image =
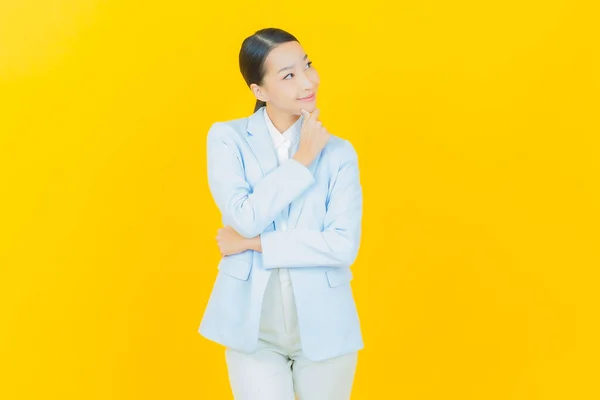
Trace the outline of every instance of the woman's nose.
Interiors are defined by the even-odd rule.
[[[300,84],[302,89],[311,89],[313,88],[313,84],[311,80],[309,79],[307,75],[302,75],[301,83]]]

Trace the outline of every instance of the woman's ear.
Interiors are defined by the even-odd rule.
[[[250,89],[251,89],[255,97],[259,100],[265,102],[267,101],[267,97],[265,96],[261,87],[254,83],[250,85]]]

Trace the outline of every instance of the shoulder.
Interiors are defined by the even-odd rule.
[[[208,140],[214,139],[227,140],[234,140],[238,138],[242,138],[246,133],[248,124],[249,117],[243,117],[239,118],[221,121],[216,121],[211,124],[208,130]]]
[[[331,134],[328,142],[324,149],[328,157],[330,157],[333,162],[340,164],[344,164],[348,162],[357,162],[358,158],[358,155],[352,143],[347,139],[342,138],[338,136]]]

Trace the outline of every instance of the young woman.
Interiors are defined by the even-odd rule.
[[[218,230],[217,243],[223,256],[218,266],[218,274],[198,331],[205,337],[226,346],[225,354],[232,391],[236,400],[293,400],[295,394],[302,400],[346,400],[350,398],[357,361],[357,353],[364,345],[350,282],[353,276],[351,268],[359,250],[363,200],[356,152],[350,142],[329,133],[318,120],[319,114],[316,104],[319,76],[298,40],[291,34],[275,27],[258,31],[244,40],[239,55],[240,72],[257,100],[253,115],[214,124],[209,129],[207,142],[209,187],[222,216],[224,228]]]

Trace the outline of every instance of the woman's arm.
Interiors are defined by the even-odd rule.
[[[250,239],[248,243],[248,248],[263,252],[263,265],[265,269],[291,267],[313,267],[317,266],[340,267],[350,266],[357,258],[361,234],[363,198],[359,175],[357,153],[350,142],[345,141],[343,161],[339,169],[332,189],[324,223],[324,230],[294,229],[289,229],[285,231],[272,231],[261,233],[258,238]]]
[[[226,123],[215,123],[210,128],[207,139],[208,179],[210,190],[215,201],[223,216],[225,225],[229,225],[244,238],[251,238],[255,237],[265,230],[267,226],[273,222],[278,214],[316,181],[307,167],[295,159],[289,159],[258,182],[252,190],[245,179],[244,165],[236,145],[230,136],[236,134]]]

